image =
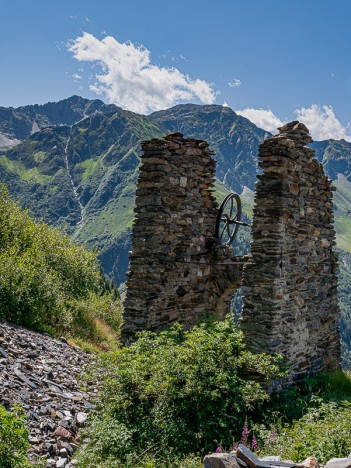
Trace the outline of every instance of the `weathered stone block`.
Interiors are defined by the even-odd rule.
[[[204,461],[203,459],[204,468],[241,468],[234,453],[214,453],[209,455],[205,456]]]

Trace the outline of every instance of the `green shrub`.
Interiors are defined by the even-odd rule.
[[[106,466],[128,466],[144,453],[164,460],[172,454],[172,459],[193,453],[198,454],[214,450],[217,441],[228,447],[239,433],[247,414],[260,411],[268,396],[261,385],[249,377],[251,373],[259,374],[262,381],[281,375],[278,358],[265,355],[253,355],[244,349],[241,333],[236,329],[231,320],[203,324],[186,333],[180,325],[174,325],[170,330],[159,333],[142,332],[136,343],[99,358],[89,377],[91,381],[102,382],[98,405],[98,411],[86,433],[86,443],[81,452],[81,467]],[[109,464],[111,459],[115,460],[116,465]]]
[[[30,465],[27,460],[29,447],[28,438],[29,433],[28,429],[25,425],[25,416],[20,407],[14,407],[11,412],[7,411],[4,407],[0,405],[0,468],[20,468],[29,467]]]
[[[98,291],[98,268],[95,254],[73,244],[68,236],[30,217],[27,212],[22,210],[11,199],[6,188],[3,185],[0,189],[0,283],[1,317],[29,327],[55,329],[68,325],[69,319],[67,304],[68,300],[86,298],[91,290]]]
[[[35,220],[25,211],[20,209],[16,203],[11,199],[5,186],[0,186],[0,300],[1,304],[0,319],[5,319],[30,328],[56,333],[76,334],[76,330],[82,331],[85,323],[88,328],[84,333],[89,337],[100,339],[96,334],[95,318],[97,317],[109,324],[114,330],[118,330],[121,319],[121,308],[117,290],[104,276],[97,263],[96,254],[74,244],[66,234]],[[81,323],[76,325],[78,317]]]
[[[347,402],[341,405],[334,402],[324,402],[319,399],[317,407],[311,407],[303,417],[292,424],[292,426],[282,429],[279,433],[266,442],[261,454],[270,454],[281,455],[283,459],[289,459],[298,462],[312,455],[317,457],[319,463],[325,464],[330,459],[336,457],[347,457],[351,451],[351,405]]]

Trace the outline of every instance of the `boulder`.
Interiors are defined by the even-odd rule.
[[[333,458],[326,463],[325,468],[351,468],[351,459],[349,458]]]
[[[204,464],[204,468],[241,468],[234,453],[214,453],[209,455],[204,458],[203,462]]]

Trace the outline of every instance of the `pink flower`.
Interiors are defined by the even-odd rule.
[[[249,430],[247,422],[247,418],[246,417],[242,432],[242,439],[241,439],[243,444],[246,445],[248,441],[249,431]]]
[[[258,442],[255,436],[256,435],[253,435],[252,442],[252,449],[253,451],[258,450],[259,447]]]

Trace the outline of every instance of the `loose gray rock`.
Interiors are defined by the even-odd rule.
[[[235,454],[229,453],[214,453],[206,456],[203,461],[204,468],[240,468]]]
[[[86,425],[85,424],[87,420],[87,414],[82,412],[78,412],[77,417],[76,415],[77,425],[80,426]]]
[[[69,468],[71,464],[70,460],[77,445],[78,429],[86,423],[87,419],[86,409],[93,406],[87,401],[95,394],[83,392],[79,386],[79,377],[89,359],[88,355],[60,340],[4,322],[0,322],[1,349],[0,354],[0,402],[6,409],[10,409],[13,405],[18,404],[24,408],[26,414],[28,427],[30,431],[29,442],[31,446],[29,456],[29,461],[35,465],[36,459],[46,459],[46,467],[51,468]]]
[[[67,465],[68,461],[67,458],[59,458],[56,462],[56,468],[63,468]]]
[[[326,463],[325,468],[351,468],[351,459],[349,458],[333,458]]]

